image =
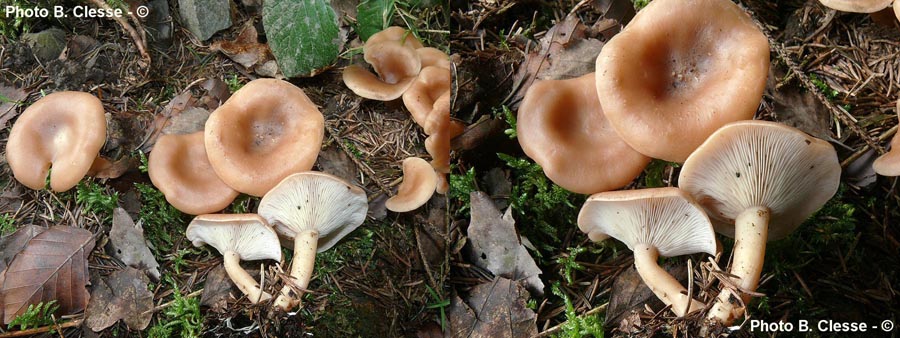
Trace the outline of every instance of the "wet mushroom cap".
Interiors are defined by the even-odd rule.
[[[436,107],[441,107],[443,111],[435,112],[439,114],[445,114],[449,117],[449,96],[452,79],[449,69],[433,66],[423,68],[414,82],[402,96],[404,104],[410,112],[414,121],[424,128],[429,117]],[[446,102],[437,103],[442,96],[446,96]]]
[[[318,243],[317,252],[324,252],[364,222],[368,208],[366,194],[361,188],[350,184],[337,177],[325,173],[308,171],[291,175],[287,177],[263,197],[259,205],[258,213],[268,221],[280,235],[293,239],[299,231],[314,230],[318,232]]]
[[[691,194],[707,211],[717,231],[733,238],[735,220],[739,214],[752,207],[768,207],[771,211],[768,240],[780,239],[794,231],[800,224],[834,195],[840,183],[841,168],[834,148],[827,142],[810,136],[797,129],[778,123],[765,121],[741,121],[726,125],[717,131],[690,156],[682,168],[679,179],[679,186]]]
[[[209,160],[214,170],[223,181],[237,191],[255,196],[262,196],[284,178],[294,173],[311,169],[317,158],[324,135],[324,117],[301,89],[285,81],[272,79],[258,79],[250,82],[236,92],[223,104],[211,114],[206,124],[205,142]]]
[[[881,10],[890,7],[892,0],[820,0],[821,4],[829,8],[845,12],[860,13],[873,13]]]
[[[592,195],[585,203],[578,216],[578,228],[592,239],[603,240],[607,235],[623,242],[632,250],[639,244],[654,246],[662,256],[671,257],[702,252],[714,255],[716,247],[714,232],[709,219],[701,206],[686,192],[680,189],[668,187],[648,189],[603,192]]]
[[[152,183],[166,196],[166,200],[179,210],[188,214],[197,215],[211,213],[224,209],[240,194],[230,187],[217,176],[208,159],[204,142],[204,133],[200,131],[195,133],[180,135],[163,135],[157,141],[148,159],[148,173]]]
[[[640,11],[625,28],[604,46],[596,62],[596,79],[599,98],[608,119],[622,138],[636,150],[648,156],[674,162],[683,162],[707,137],[724,124],[753,117],[760,103],[769,68],[769,48],[767,38],[738,6],[727,0],[656,0]]]
[[[606,117],[597,96],[594,83],[594,73],[567,80],[548,80],[536,81],[528,90],[518,110],[517,123],[518,140],[526,155],[539,164],[548,178],[565,189],[578,193],[594,193],[623,187],[640,174],[651,159],[634,150],[620,138]]]
[[[434,169],[428,162],[423,159],[416,157],[411,157],[404,160],[402,164],[403,175],[403,179],[398,189],[397,194],[386,201],[385,205],[387,209],[396,212],[406,212],[414,210],[425,204],[435,192],[437,186],[438,176]]]
[[[256,260],[269,259],[281,261],[281,249],[278,243],[278,238],[276,233],[266,222],[263,218],[255,214],[209,214],[195,217],[189,225],[185,233],[187,238],[197,247],[209,245],[215,248],[221,253],[232,251],[238,254],[241,260]]]
[[[37,190],[44,188],[48,172],[52,168],[50,175],[50,188],[58,192],[67,191],[76,185],[90,169],[106,140],[106,120],[103,106],[100,100],[91,94],[80,92],[65,91],[50,94],[36,101],[23,112],[11,129],[6,148],[6,157],[15,178],[25,186]]]

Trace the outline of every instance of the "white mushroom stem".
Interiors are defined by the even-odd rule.
[[[302,290],[306,290],[312,277],[319,236],[318,230],[306,230],[298,233],[294,239],[294,249],[290,275],[295,278],[293,285]],[[293,290],[290,285],[285,285],[281,291],[281,294],[275,299],[275,305],[286,311],[291,310],[298,302],[303,293],[294,296]]]
[[[224,267],[229,277],[248,298],[253,304],[270,299],[271,295],[262,291],[254,278],[245,270],[240,265],[240,258],[239,254],[233,251],[228,251],[223,254],[224,260]]]
[[[639,244],[634,247],[634,264],[637,271],[645,283],[656,296],[666,305],[671,305],[671,309],[677,316],[681,317],[687,314],[701,309],[706,306],[701,302],[691,298],[687,295],[687,291],[677,280],[661,267],[658,263],[659,252],[655,247],[643,244]]]
[[[730,274],[735,275],[731,280],[740,290],[755,291],[758,285],[764,261],[766,244],[768,236],[768,225],[770,217],[770,208],[758,206],[749,208],[738,215],[735,221],[735,244]],[[724,289],[719,295],[716,302],[708,314],[708,318],[715,319],[726,325],[730,325],[737,317],[741,316],[744,310],[730,289]],[[749,302],[749,297],[742,296],[743,303]]]

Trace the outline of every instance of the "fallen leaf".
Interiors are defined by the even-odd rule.
[[[8,122],[19,114],[19,110],[15,108],[24,103],[23,101],[27,98],[28,94],[24,90],[2,84],[0,84],[0,128],[5,128]]]
[[[622,323],[633,311],[642,312],[645,304],[654,309],[660,309],[665,306],[646,285],[632,265],[616,277],[611,288],[609,305],[607,309],[605,322],[608,327],[612,327],[618,323]],[[680,264],[665,264],[666,271],[677,279],[684,286],[687,279],[687,270],[686,265]]]
[[[91,297],[85,287],[89,283],[87,258],[96,243],[91,232],[83,229],[66,226],[54,226],[34,237],[13,259],[0,281],[0,292],[3,296],[2,303],[4,319],[2,323],[7,324],[26,310],[29,305],[56,300],[60,307],[56,315],[67,315],[82,311]]]
[[[359,177],[359,171],[356,165],[352,160],[340,147],[334,146],[330,146],[320,151],[317,164],[319,169],[323,172],[331,174],[341,178],[349,182],[356,182]]]
[[[506,172],[502,168],[495,167],[482,174],[482,181],[488,193],[489,193],[498,209],[505,209],[508,205],[508,200],[512,193],[512,184]]]
[[[210,45],[210,49],[214,51],[220,51],[235,62],[252,71],[256,66],[264,64],[274,59],[268,45],[258,41],[258,33],[253,23],[253,20],[248,20],[237,37],[232,41],[216,41]]]
[[[152,124],[144,138],[146,140],[141,148],[144,153],[149,153],[153,146],[165,127],[169,124],[169,120],[174,117],[179,115],[183,111],[188,108],[195,106],[196,100],[193,96],[190,90],[186,90],[174,97],[173,97],[160,113],[157,114]]]
[[[197,107],[192,107],[186,109],[169,119],[165,126],[162,130],[162,134],[173,134],[177,135],[188,134],[204,130],[205,124],[211,113],[211,112],[206,109]]]
[[[209,101],[206,106],[210,110],[214,110],[228,99],[231,95],[230,89],[227,84],[221,78],[209,78],[200,86],[206,91],[206,95],[204,97],[204,101]]]
[[[377,220],[384,220],[387,216],[387,211],[385,203],[390,197],[384,194],[379,194],[368,203],[368,207],[367,216]]]
[[[848,164],[842,173],[847,182],[857,187],[866,188],[877,181],[877,175],[874,169],[873,164],[879,154],[872,149],[870,149]]]
[[[233,283],[225,271],[224,266],[220,265],[210,271],[207,275],[200,301],[200,305],[208,307],[215,312],[224,312],[227,306],[227,302],[234,287]]]
[[[131,267],[145,271],[155,282],[160,280],[159,264],[148,247],[140,224],[135,224],[130,216],[124,208],[116,208],[113,213],[112,227],[109,233],[109,244],[111,251],[111,255]]]
[[[33,238],[47,229],[46,227],[34,225],[26,225],[21,227],[12,234],[0,238],[0,248],[3,248],[0,252],[0,272],[4,271],[10,263],[16,254],[20,252],[27,244]]]
[[[773,108],[775,116],[778,121],[801,130],[815,137],[828,140],[833,137],[831,130],[831,116],[828,109],[810,92],[801,87],[793,80],[776,89],[777,80],[784,77],[784,71],[773,61],[767,83],[766,91],[773,99]]]
[[[89,328],[95,332],[101,331],[111,326],[121,319],[132,330],[144,330],[150,322],[153,314],[153,294],[147,288],[149,280],[143,272],[126,266],[123,270],[116,271],[93,287],[91,300],[85,311],[85,322]]]
[[[126,173],[130,169],[136,167],[137,161],[131,157],[124,157],[116,161],[112,162],[107,161],[101,165],[97,166],[97,160],[91,168],[90,176],[103,179],[112,179],[120,177]]]
[[[529,297],[528,293],[522,285],[506,278],[498,277],[491,282],[474,286],[466,299],[462,299],[458,295],[454,296],[448,312],[449,330],[449,337],[497,338],[520,337],[531,337],[537,334],[537,328],[535,324],[535,313],[526,307],[526,303]]]
[[[467,238],[471,245],[470,260],[480,267],[487,269],[495,275],[524,282],[530,292],[538,296],[542,296],[544,285],[539,276],[542,272],[538,267],[526,248],[520,240],[515,227],[515,222],[512,218],[511,209],[507,209],[506,213],[501,215],[489,196],[483,192],[477,191],[470,194],[471,208],[471,220],[468,230]]]
[[[24,186],[17,184],[9,184],[6,189],[0,195],[0,212],[14,212],[20,208],[23,203],[22,198],[24,194]],[[4,159],[0,159],[0,165],[6,165]]]

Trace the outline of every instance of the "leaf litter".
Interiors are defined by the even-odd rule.
[[[128,266],[145,271],[154,281],[159,281],[161,277],[159,270],[159,265],[149,248],[145,239],[143,229],[139,221],[137,225],[123,208],[116,208],[113,212],[112,226],[109,232],[111,255],[120,260]]]
[[[129,267],[118,270],[96,283],[91,294],[92,298],[85,311],[85,322],[88,327],[95,332],[101,331],[121,320],[132,330],[144,330],[150,323],[153,313],[153,293],[147,289],[149,279],[142,271]]]

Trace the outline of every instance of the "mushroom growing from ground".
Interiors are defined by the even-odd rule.
[[[434,193],[436,189],[438,178],[434,168],[426,160],[416,157],[411,157],[404,160],[402,164],[403,175],[403,179],[398,189],[397,194],[386,201],[385,205],[387,209],[396,212],[406,212],[414,210],[425,204],[431,197]]]
[[[729,0],[655,0],[641,10],[621,32],[613,37],[603,48],[596,61],[596,77],[599,100],[609,121],[625,142],[642,154],[672,162],[683,162],[707,137],[724,124],[753,117],[760,103],[768,74],[769,48],[767,39],[747,14]]]
[[[250,82],[236,92],[211,114],[205,125],[205,142],[208,159],[216,173],[227,185],[240,192],[255,196],[261,196],[290,174],[310,170],[317,158],[324,135],[324,118],[316,106],[301,89],[283,80],[269,79],[258,79]]]
[[[277,234],[269,226],[263,218],[255,214],[209,214],[195,217],[189,225],[186,231],[186,236],[197,248],[206,244],[216,248],[223,256],[225,270],[231,279],[253,304],[270,299],[271,295],[261,290],[259,284],[240,265],[241,260],[256,260],[269,259],[281,262],[281,250]]]
[[[363,48],[364,60],[371,65],[377,76],[361,66],[353,65],[346,67],[343,72],[343,80],[346,86],[359,96],[370,99],[382,101],[389,101],[399,98],[412,84],[422,67],[421,61],[416,49],[423,47],[411,33],[398,27],[391,27],[370,37]]]
[[[633,180],[651,160],[640,154],[623,141],[609,123],[600,104],[595,87],[594,73],[567,80],[548,80],[536,81],[528,90],[518,110],[517,123],[518,140],[526,155],[540,165],[548,178],[560,186],[573,192],[589,194],[623,187]]]
[[[237,197],[239,193],[224,183],[217,175],[211,166],[206,153],[204,141],[204,133],[200,131],[195,133],[180,135],[171,134],[160,136],[148,158],[148,174],[153,184],[166,196],[166,200],[180,211],[193,215],[197,215],[215,212],[224,209]]]
[[[883,176],[900,176],[900,132],[897,132],[893,137],[891,144],[891,150],[874,161],[873,166],[876,173]],[[900,119],[900,100],[898,100],[896,110],[898,115],[898,119]]]
[[[827,202],[837,191],[840,180],[841,168],[834,148],[827,142],[810,136],[797,129],[779,123],[763,121],[742,121],[726,125],[714,133],[687,159],[680,173],[679,186],[690,194],[706,209],[718,232],[735,238],[732,263],[730,273],[736,276],[733,280],[740,290],[753,291],[757,288],[765,254],[766,241],[780,239],[791,233],[808,217]],[[743,308],[737,306],[740,300],[734,297],[730,289],[723,289],[708,316],[728,325],[743,313]]]
[[[264,196],[260,202],[258,213],[268,221],[280,235],[293,239],[294,243],[293,260],[289,274],[296,279],[293,283],[287,283],[280,294],[276,299],[275,304],[286,311],[296,306],[300,296],[295,294],[289,284],[294,284],[301,292],[307,288],[311,278],[316,253],[325,251],[364,222],[368,208],[366,193],[360,188],[350,184],[337,177],[319,172],[304,172],[288,176]]]
[[[51,190],[58,192],[67,191],[76,185],[91,169],[96,160],[105,161],[99,158],[99,152],[106,140],[106,118],[101,101],[93,95],[82,92],[65,91],[50,94],[36,101],[23,112],[11,129],[6,147],[6,157],[15,178],[24,185],[35,190],[44,189],[49,171]]]
[[[594,194],[586,201],[578,216],[578,225],[580,230],[588,234],[592,240],[602,240],[609,236],[622,241],[634,252],[634,267],[645,283],[664,304],[671,305],[671,310],[679,317],[705,307],[703,303],[692,299],[685,289],[677,280],[658,265],[658,256],[671,257],[703,252],[714,256],[716,247],[714,231],[709,219],[701,207],[685,192],[677,188],[655,188],[649,189],[605,192]]]

